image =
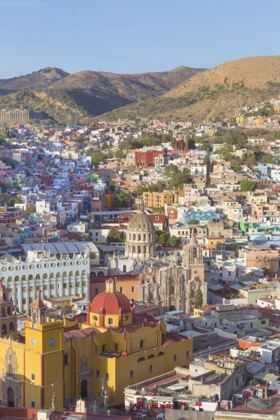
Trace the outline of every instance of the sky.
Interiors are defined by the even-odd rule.
[[[279,26],[280,0],[107,0],[0,0],[0,78],[6,78],[22,75],[47,67],[59,67],[70,73],[84,70],[107,71],[117,73],[137,73],[169,70],[182,65],[199,68],[211,68],[223,62],[245,57],[260,55],[279,55],[280,24]]]

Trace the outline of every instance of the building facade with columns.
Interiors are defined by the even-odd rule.
[[[49,251],[41,250],[29,250],[25,259],[17,258],[0,259],[0,281],[4,284],[7,289],[7,298],[13,300],[16,308],[20,312],[30,313],[30,305],[35,301],[38,289],[41,289],[43,298],[53,298],[67,296],[76,296],[89,300],[90,296],[90,284],[89,280],[90,268],[90,258],[88,253],[81,254],[63,255],[59,257],[51,255]]]

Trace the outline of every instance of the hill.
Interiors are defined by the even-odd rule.
[[[83,71],[70,75],[62,70],[49,68],[28,75],[6,80],[0,80],[0,91],[2,95],[0,99],[0,108],[10,109],[20,106],[45,111],[55,120],[64,123],[86,122],[92,117],[132,103],[161,95],[204,69],[195,69],[182,66],[170,71],[129,75],[120,75],[112,73],[89,71]]]
[[[157,117],[169,120],[191,119],[198,122],[203,121],[214,121],[218,119],[230,118],[236,109],[243,106],[252,104],[257,101],[269,99],[280,94],[280,56],[266,56],[262,57],[254,57],[241,59],[221,64],[195,76],[159,97],[154,99],[127,106],[100,117],[106,119],[148,117]]]
[[[27,75],[7,79],[0,79],[0,95],[5,95],[14,92],[31,89],[34,90],[45,89],[54,83],[70,75],[63,70],[58,68],[49,68],[51,67],[37,71],[33,72]]]

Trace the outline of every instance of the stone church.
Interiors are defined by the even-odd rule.
[[[138,301],[145,303],[153,303],[161,307],[161,314],[171,310],[181,310],[189,314],[193,306],[195,294],[198,289],[201,289],[203,296],[203,304],[207,304],[207,284],[204,280],[204,266],[201,246],[197,242],[193,231],[189,243],[183,247],[183,257],[181,263],[173,256],[161,255],[156,253],[155,230],[153,223],[150,219],[144,212],[143,204],[141,201],[137,214],[131,218],[127,228],[127,234],[125,248],[125,255],[118,255],[108,256],[107,261],[110,275],[115,276],[125,274],[134,274],[139,276],[138,295]]]

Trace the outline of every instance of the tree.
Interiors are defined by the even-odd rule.
[[[223,141],[230,145],[235,145],[237,149],[238,148],[243,148],[247,141],[247,138],[245,134],[240,131],[236,130],[228,130],[223,136]]]
[[[118,242],[122,243],[125,242],[126,237],[125,233],[116,229],[112,228],[111,228],[108,234],[106,239],[107,243]]]
[[[174,236],[169,237],[168,244],[168,246],[173,247],[171,248],[175,248],[178,247],[180,242],[180,238],[177,237],[173,235]]]
[[[198,308],[202,306],[203,304],[203,294],[201,290],[199,289],[198,289],[195,294],[194,303],[194,308]]]
[[[204,143],[201,148],[202,151],[211,151],[211,145],[207,143]]]
[[[217,150],[217,152],[224,160],[229,161],[232,157],[233,147],[230,145],[228,144],[224,146]]]
[[[92,152],[91,159],[93,165],[97,165],[104,161],[105,156],[99,151],[97,151],[93,153]]]
[[[240,182],[240,187],[242,192],[253,191],[254,191],[255,187],[255,183],[252,181],[248,180],[244,180]]]
[[[128,199],[127,195],[123,190],[121,193],[116,195],[116,206],[119,207],[128,207],[129,203],[128,204]]]
[[[274,156],[270,154],[268,154],[263,157],[263,162],[267,164],[275,164],[276,162],[276,160]]]
[[[198,223],[198,221],[194,219],[190,219],[188,223],[188,225],[197,225]]]
[[[176,143],[176,139],[174,136],[171,141],[171,145],[174,149]]]
[[[239,159],[235,158],[231,158],[230,160],[231,168],[236,172],[240,172],[242,168],[240,163]]]

